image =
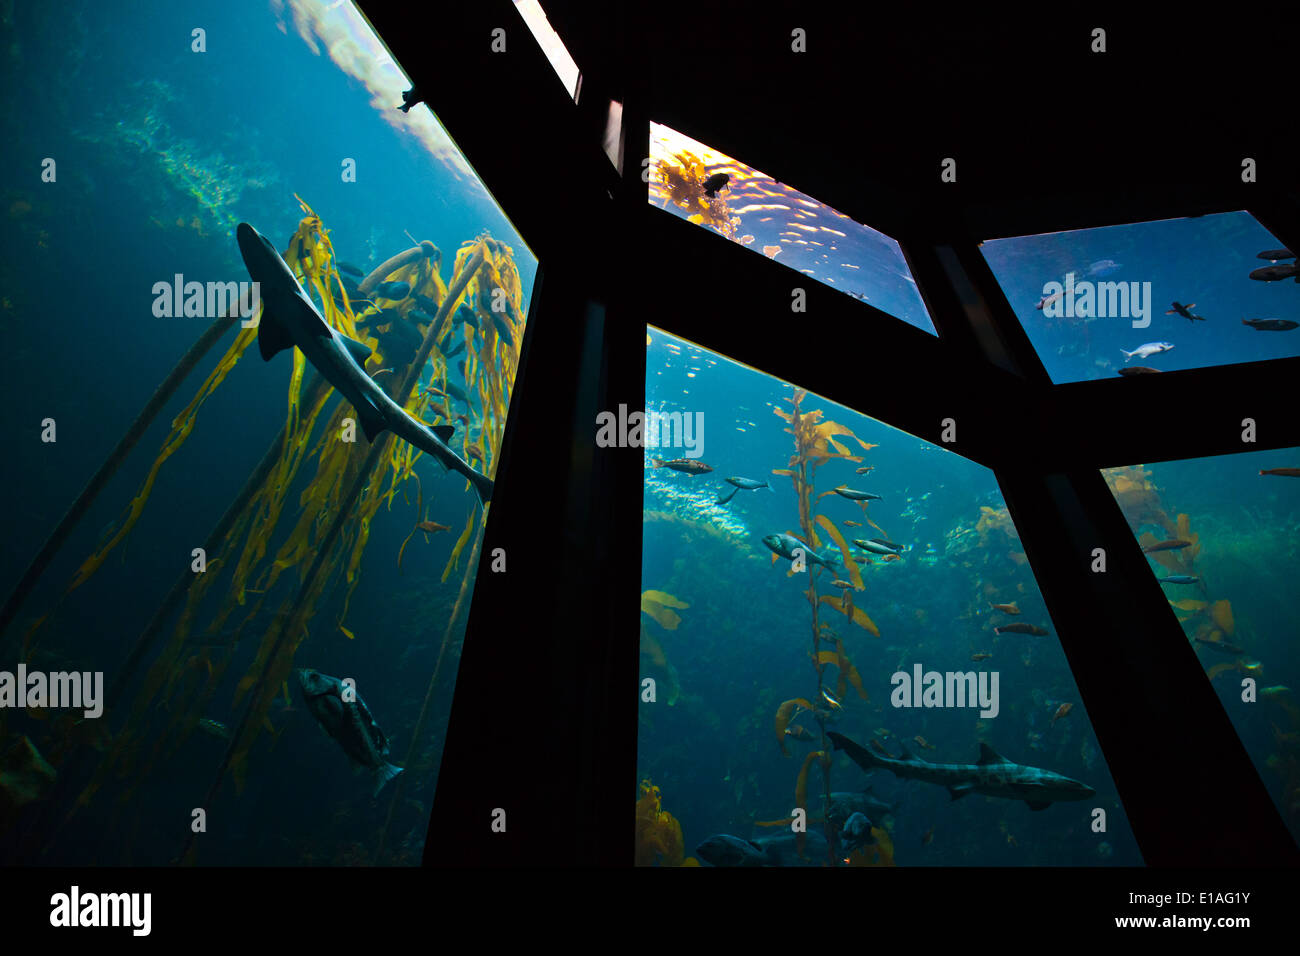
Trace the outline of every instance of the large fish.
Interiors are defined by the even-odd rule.
[[[455,429],[444,425],[431,428],[416,420],[375,383],[362,366],[372,353],[364,344],[339,334],[321,316],[273,245],[246,222],[237,227],[238,245],[251,278],[258,283],[263,307],[258,333],[258,345],[263,358],[268,361],[279,352],[296,346],[316,369],[356,410],[364,433],[371,442],[386,429],[435,458],[438,462],[468,479],[483,503],[489,501],[493,491],[493,481],[475,470],[446,445]]]
[[[313,669],[298,669],[296,673],[307,709],[357,766],[370,770],[375,776],[374,795],[378,795],[386,783],[404,770],[388,762],[389,742],[361,697],[353,692],[349,701],[344,698],[345,686],[341,680],[321,674]]]
[[[776,554],[789,560],[793,560],[796,550],[802,551],[807,563],[823,565],[828,568],[833,568],[833,564],[803,542],[789,534],[769,534],[762,538],[763,543]]]
[[[887,768],[900,778],[917,779],[946,787],[954,801],[971,793],[1016,800],[1024,800],[1031,810],[1043,810],[1055,801],[1087,799],[1095,794],[1095,790],[1085,784],[1044,769],[1014,763],[1001,756],[988,745],[981,742],[979,759],[976,764],[966,765],[930,763],[913,756],[904,748],[899,759],[878,755],[836,732],[827,732],[835,750],[844,750],[852,760],[865,770]]]
[[[1133,357],[1145,358],[1168,351],[1174,348],[1173,344],[1165,342],[1153,342],[1141,345],[1136,349],[1132,351],[1120,350],[1126,357],[1126,362],[1130,361]]]

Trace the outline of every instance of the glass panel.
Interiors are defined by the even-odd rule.
[[[1300,355],[1300,325],[1294,304],[1295,263],[1289,251],[1247,212],[1230,213],[986,241],[980,248],[1053,382],[1075,382],[1150,371],[1169,371]]]
[[[50,864],[162,864],[191,853],[198,864],[419,864],[485,519],[474,487],[489,497],[537,263],[427,108],[395,109],[409,83],[351,5],[211,5],[200,19],[173,3],[24,8],[15,45],[41,71],[21,71],[0,96],[14,154],[53,157],[56,184],[11,181],[4,305],[18,351],[0,385],[11,428],[0,476],[13,501],[0,567],[5,671],[98,673],[94,707],[59,699],[0,709],[0,861]],[[35,117],[29,107],[50,75],[94,98],[57,98]],[[234,291],[256,279],[265,311],[243,328]],[[63,519],[68,534],[50,543],[47,566],[23,574]],[[175,373],[176,390],[148,408],[157,387]],[[326,324],[371,351],[319,334]],[[190,830],[194,807],[206,812],[206,833]]]
[[[812,821],[805,848],[812,864],[824,864],[853,811],[875,824],[866,850],[834,855],[858,863],[892,859],[899,865],[1136,865],[1142,862],[1061,648],[992,473],[985,468],[863,415],[652,328],[647,347],[647,410],[692,427],[652,430],[661,447],[649,447],[645,478],[639,767],[638,862],[795,863],[789,819],[795,806],[805,806]],[[1017,764],[1043,768],[1095,789],[1092,796],[1062,781],[1039,813],[1022,799],[975,795],[954,801],[944,787],[912,778],[916,766],[879,765],[869,774],[836,749],[825,783],[815,754],[834,742],[822,729],[869,748],[858,756],[869,764],[882,752],[967,767],[946,777],[959,791],[978,780],[973,765],[984,743]],[[941,674],[945,698],[901,696],[920,668],[923,687]],[[957,700],[958,675],[970,673],[988,707]],[[809,571],[793,574],[791,554],[804,543]],[[1107,832],[1091,832],[1095,807],[1105,809]],[[802,501],[789,470],[807,469]],[[796,456],[793,414],[797,408],[804,451]],[[827,791],[833,794],[830,825],[819,821]]]
[[[650,181],[650,202],[773,259],[934,335],[935,329],[911,275],[900,245],[885,234],[852,220],[828,206],[728,156],[663,125],[651,123],[651,160],[655,172]]]
[[[555,30],[554,30],[537,0],[514,0],[515,6],[539,44],[551,65],[572,99],[577,100],[580,71]]]
[[[1151,562],[1175,613],[1200,657],[1225,709],[1292,834],[1300,840],[1300,705],[1293,688],[1300,687],[1300,659],[1294,639],[1300,631],[1300,613],[1291,599],[1297,570],[1297,538],[1300,534],[1300,448],[1185,460],[1105,470],[1104,476]]]

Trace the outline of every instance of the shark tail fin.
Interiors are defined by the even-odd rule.
[[[739,489],[733,487],[730,492],[725,494],[717,499],[716,498],[715,505],[720,505],[728,503],[735,495]]]
[[[494,491],[494,483],[491,479],[477,471],[471,469],[467,477],[471,483],[476,493],[481,504],[485,505],[490,501]]]
[[[376,768],[375,775],[376,781],[373,796],[377,797],[387,783],[402,773],[404,768],[398,767],[390,763],[383,763],[380,767]]]

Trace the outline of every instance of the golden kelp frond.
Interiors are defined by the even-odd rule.
[[[784,756],[790,755],[785,745],[785,731],[796,709],[812,710],[812,704],[803,698],[793,698],[782,703],[775,714],[775,730],[777,741]]]
[[[477,513],[472,511],[468,517],[466,525],[461,535],[454,546],[441,578],[443,582],[447,580],[451,572],[458,564],[460,555],[473,533],[476,521]]]
[[[674,612],[671,608],[686,609],[689,605],[678,600],[675,596],[657,590],[646,590],[641,597],[641,611],[649,615],[667,630],[675,630],[681,622],[681,617]]]
[[[658,642],[645,628],[643,623],[640,630],[640,649],[641,653],[649,655],[655,664],[666,667],[668,663],[662,647]]]
[[[829,765],[829,759],[824,751],[813,751],[806,756],[797,778],[796,784],[795,807],[804,810],[805,816],[807,812],[807,779],[809,768],[816,759],[824,766]],[[798,856],[803,858],[806,842],[806,831],[801,830],[796,835],[796,851]]]
[[[986,506],[980,506],[980,517],[976,525],[976,531],[982,538],[992,531],[999,531],[1010,537],[1016,537],[1016,531],[1006,506],[996,509]]]
[[[684,843],[679,822],[663,809],[659,788],[655,787],[648,778],[640,784],[641,795],[636,804],[636,843],[635,866],[647,866],[658,865],[676,867],[684,864]]]
[[[1235,623],[1230,603],[1226,598],[1214,602],[1210,609],[1210,615],[1215,624],[1228,636],[1232,636],[1235,632]]]
[[[824,515],[817,515],[816,522],[825,529],[841,552],[845,567],[850,573],[850,579],[856,588],[861,589],[865,586],[857,566],[851,558],[848,544],[840,532],[829,518]]]
[[[859,673],[852,661],[844,650],[842,640],[837,637],[835,641],[838,664],[842,674],[845,675],[862,700],[870,700],[864,687]]]
[[[807,811],[807,778],[809,769],[815,759],[825,763],[827,759],[825,752],[819,750],[807,754],[799,772],[796,783],[795,807]]]
[[[1172,606],[1181,610],[1192,612],[1198,612],[1203,610],[1208,606],[1207,602],[1194,599],[1183,599],[1185,600],[1173,601],[1170,602]]]
[[[1236,662],[1223,662],[1213,665],[1207,672],[1207,677],[1211,680],[1223,673],[1230,671],[1237,670],[1238,666]]]
[[[878,628],[867,614],[860,608],[852,605],[850,617],[857,624],[877,637],[881,637]],[[829,595],[821,595],[819,599],[820,603],[827,605],[842,613],[846,613],[840,601]]]

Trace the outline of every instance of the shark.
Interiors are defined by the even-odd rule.
[[[974,764],[936,764],[917,758],[903,748],[901,757],[893,758],[879,755],[836,732],[827,732],[835,750],[842,750],[865,771],[879,767],[888,769],[901,778],[917,779],[947,787],[954,801],[971,793],[1023,801],[1034,811],[1046,809],[1052,802],[1087,799],[1097,792],[1085,784],[1048,770],[1014,763],[999,754],[986,743],[981,743],[979,761]]]
[[[266,362],[283,350],[297,347],[322,376],[355,408],[364,433],[371,442],[385,429],[436,459],[443,467],[467,477],[482,504],[491,500],[494,482],[474,469],[445,443],[455,434],[453,426],[426,426],[397,404],[364,370],[363,365],[372,353],[366,345],[339,333],[320,314],[272,243],[248,223],[239,223],[236,232],[238,246],[251,279],[257,283],[263,308],[258,331],[259,351]]]

